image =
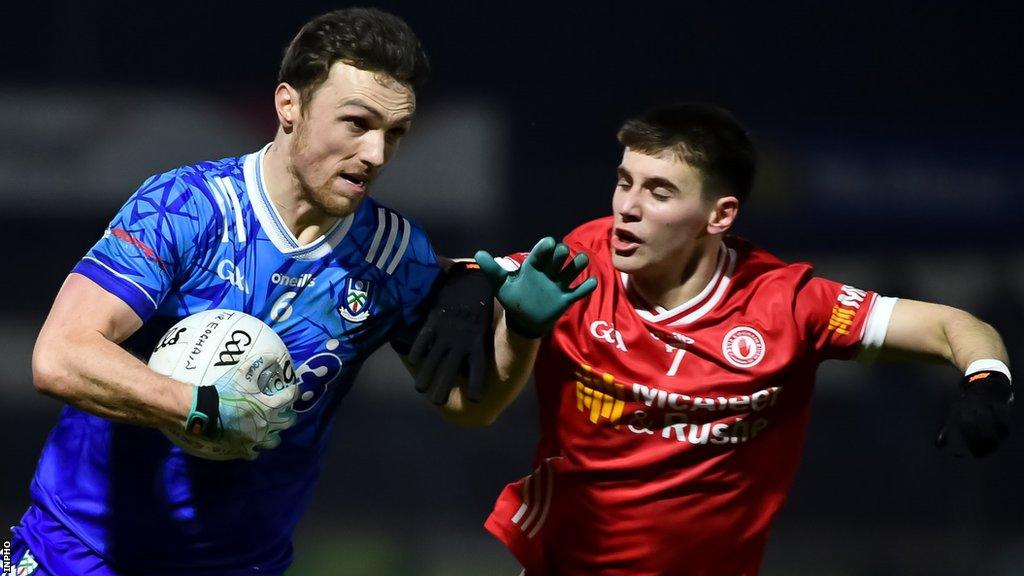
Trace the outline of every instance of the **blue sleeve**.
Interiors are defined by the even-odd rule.
[[[440,268],[437,257],[425,233],[418,225],[414,225],[409,246],[394,274],[393,279],[401,305],[401,316],[389,337],[392,348],[401,355],[407,355],[429,310],[429,298],[440,276]]]
[[[212,209],[203,192],[182,175],[181,171],[172,171],[147,180],[122,207],[100,239],[72,270],[89,278],[130,306],[143,321],[149,318],[179,279],[188,273],[198,252],[206,244],[203,240],[204,232],[216,224]]]

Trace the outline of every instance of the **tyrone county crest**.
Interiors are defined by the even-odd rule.
[[[366,280],[351,278],[345,279],[345,289],[342,295],[342,303],[338,310],[342,317],[351,322],[361,322],[365,320],[369,317],[374,292],[371,283]]]

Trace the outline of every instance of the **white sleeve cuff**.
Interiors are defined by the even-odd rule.
[[[898,298],[877,296],[870,309],[861,340],[861,349],[857,357],[858,362],[871,362],[876,358],[884,342],[893,310]]]
[[[494,259],[496,263],[508,272],[513,273],[518,271],[521,267],[519,263],[515,260],[511,258],[507,257],[498,257]]]

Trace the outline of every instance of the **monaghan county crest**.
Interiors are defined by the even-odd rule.
[[[361,322],[367,319],[370,314],[370,309],[373,297],[373,291],[371,283],[366,280],[351,278],[345,279],[345,289],[342,295],[342,303],[338,310],[342,317],[351,322]]]

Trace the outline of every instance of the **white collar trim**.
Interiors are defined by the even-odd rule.
[[[301,245],[283,221],[267,194],[263,171],[263,162],[267,151],[273,143],[269,143],[259,151],[245,157],[243,169],[246,187],[250,192],[249,197],[252,208],[262,228],[272,243],[282,254],[301,260],[315,260],[330,254],[345,236],[352,224],[355,213],[338,220],[326,234],[305,245]]]
[[[736,264],[736,251],[722,244],[719,251],[715,271],[712,277],[700,293],[687,301],[669,310],[659,306],[655,306],[656,313],[642,309],[635,310],[644,320],[655,323],[662,323],[677,317],[704,303],[698,308],[667,325],[674,326],[689,324],[703,316],[709,311],[720,301],[728,286]],[[623,287],[628,290],[629,282],[628,274],[620,272]]]

